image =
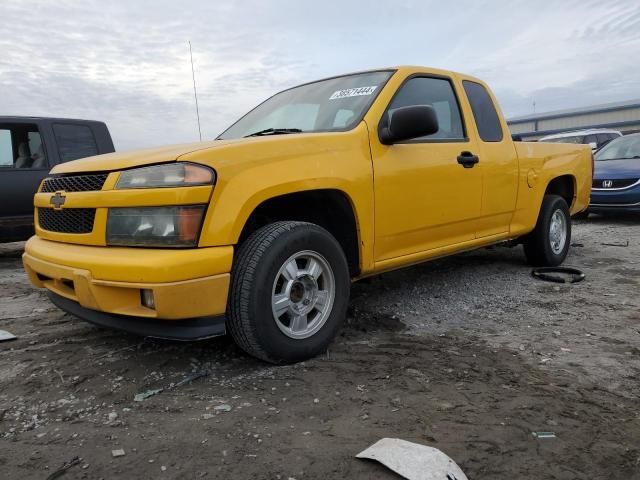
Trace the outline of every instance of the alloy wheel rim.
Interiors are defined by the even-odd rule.
[[[567,238],[567,220],[564,212],[558,209],[552,215],[549,230],[549,240],[551,249],[554,254],[560,254],[563,250],[565,246]]]
[[[304,339],[310,337],[319,331],[329,318],[335,298],[335,279],[333,271],[325,258],[317,252],[308,250],[295,253],[286,260],[280,268],[274,279],[271,302],[273,317],[279,329],[287,336],[294,339]]]

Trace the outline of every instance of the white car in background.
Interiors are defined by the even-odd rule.
[[[573,131],[550,135],[543,137],[538,140],[540,142],[564,143],[583,144],[589,144],[594,151],[599,149],[612,140],[623,135],[620,131],[604,129],[589,129],[587,130]]]

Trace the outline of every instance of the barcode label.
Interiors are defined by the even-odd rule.
[[[373,93],[377,87],[375,86],[369,86],[367,87],[362,87],[347,89],[339,90],[335,92],[330,96],[330,100],[359,96],[367,96],[373,94]]]

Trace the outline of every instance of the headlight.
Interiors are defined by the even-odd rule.
[[[206,206],[201,204],[185,206],[126,208],[110,208],[108,215],[106,241],[108,245],[145,246],[150,247],[184,247],[197,245],[199,235]]]
[[[150,188],[167,187],[175,187],[212,184],[215,183],[215,172],[211,169],[205,166],[188,163],[176,162],[177,163],[166,164],[123,171],[120,175],[115,188],[120,189]]]

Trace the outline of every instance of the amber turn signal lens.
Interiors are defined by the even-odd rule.
[[[176,217],[179,227],[179,237],[181,242],[190,243],[196,241],[198,236],[204,211],[202,208],[198,207],[186,206],[188,207],[179,207],[177,213]]]
[[[186,164],[184,167],[184,182],[187,184],[202,184],[213,183],[213,173],[210,169],[203,167],[191,164]]]

